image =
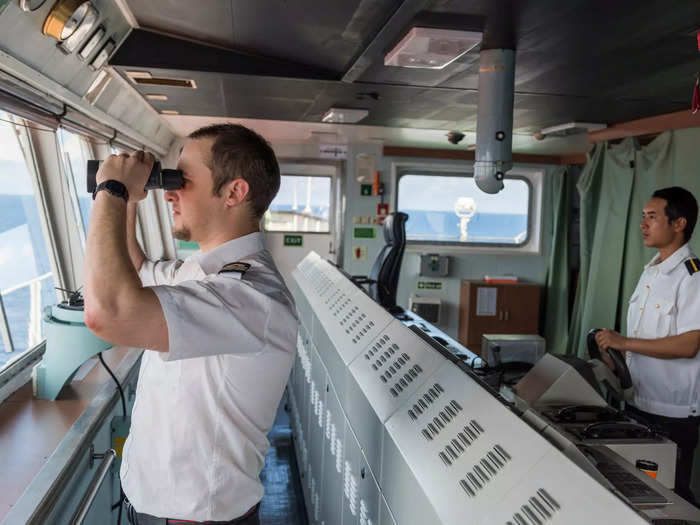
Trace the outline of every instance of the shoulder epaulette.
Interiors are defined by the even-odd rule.
[[[685,261],[685,265],[690,275],[692,275],[697,272],[700,271],[700,259],[696,258],[692,258]]]
[[[251,266],[250,264],[242,262],[232,262],[234,263],[229,263],[225,265],[219,270],[218,274],[227,273],[240,273],[242,277],[245,273]]]

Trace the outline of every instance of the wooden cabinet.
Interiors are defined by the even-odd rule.
[[[459,342],[474,352],[480,353],[482,335],[491,333],[498,334],[538,334],[541,286],[530,283],[502,284],[489,284],[482,281],[461,281],[460,298]]]

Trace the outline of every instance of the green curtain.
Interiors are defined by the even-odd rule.
[[[568,353],[586,356],[585,337],[590,328],[609,327],[626,332],[627,304],[645,264],[651,259],[656,251],[643,246],[639,226],[643,207],[655,189],[676,185],[684,187],[700,199],[700,127],[663,133],[647,146],[639,148],[634,139],[626,139],[618,145],[598,144],[590,154],[577,186],[581,201],[581,251],[580,272],[568,343]],[[690,245],[697,254],[700,236],[697,232]]]
[[[551,246],[546,284],[545,309],[545,322],[544,333],[548,352],[562,354],[566,352],[567,348],[569,325],[568,305],[569,285],[569,227],[572,205],[572,175],[566,167],[561,167],[548,174],[551,182],[553,206],[550,223],[551,227]]]

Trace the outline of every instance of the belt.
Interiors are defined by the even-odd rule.
[[[184,524],[197,525],[234,525],[242,523],[249,518],[258,512],[261,503],[258,503],[252,507],[243,515],[232,520],[226,521],[204,521],[204,522],[184,520],[180,519],[162,518],[143,513],[140,513],[135,510],[128,500],[124,501],[127,511],[127,518],[132,525],[180,525]]]

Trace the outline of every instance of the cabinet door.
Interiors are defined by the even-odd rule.
[[[489,285],[478,283],[473,283],[470,285],[471,299],[469,329],[467,337],[467,347],[472,351],[478,354],[481,348],[481,338],[484,333],[498,333],[503,327],[503,319],[504,299],[503,290],[504,286],[500,285]]]
[[[526,285],[510,286],[504,285],[501,290],[503,299],[499,304],[500,309],[499,316],[502,320],[503,333],[526,334],[534,334],[538,333],[540,302],[540,287],[537,285]]]

